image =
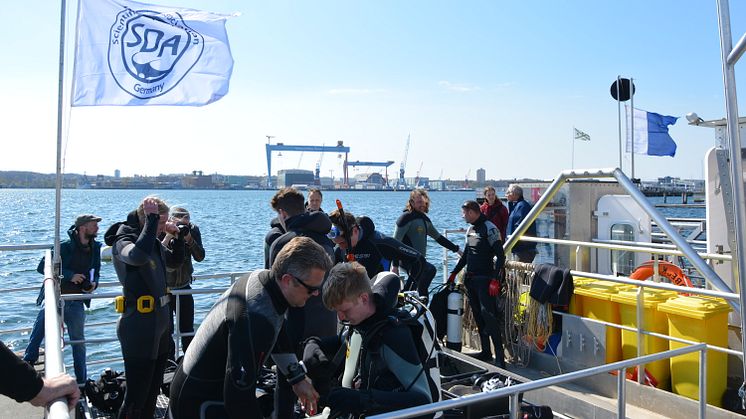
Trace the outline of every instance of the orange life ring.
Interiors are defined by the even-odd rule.
[[[658,273],[670,280],[671,283],[679,286],[694,287],[690,279],[682,270],[679,266],[667,261],[659,260],[658,262]],[[651,260],[645,262],[636,268],[629,277],[630,279],[645,280],[653,276],[655,267],[654,266],[656,261]]]

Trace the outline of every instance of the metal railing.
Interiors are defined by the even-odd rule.
[[[368,417],[371,419],[393,419],[414,417],[462,407],[476,403],[494,400],[505,397],[509,397],[510,414],[512,418],[519,418],[519,394],[547,387],[571,382],[596,375],[617,371],[617,417],[626,418],[626,401],[625,370],[636,365],[649,363],[699,351],[699,418],[706,418],[706,358],[707,345],[699,344],[685,347],[617,362],[608,365],[598,366],[503,388],[493,391],[464,396],[458,398],[382,414]]]
[[[45,377],[51,378],[64,373],[64,365],[62,361],[61,338],[61,320],[58,308],[59,285],[53,274],[53,263],[51,255],[51,250],[47,250],[45,254],[44,280],[45,310]],[[46,408],[47,417],[62,419],[69,418],[69,412],[66,398],[60,398],[50,403]]]

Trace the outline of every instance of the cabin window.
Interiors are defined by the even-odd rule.
[[[610,268],[613,273],[628,276],[634,269],[635,256],[633,252],[624,250],[612,250],[610,261],[611,265]],[[635,240],[633,226],[629,224],[619,223],[611,225],[611,232],[610,236],[611,240],[627,241],[631,242]]]

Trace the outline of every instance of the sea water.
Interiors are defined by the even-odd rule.
[[[268,203],[276,191],[210,190],[85,190],[62,190],[61,221],[61,238],[66,239],[68,229],[79,214],[91,213],[102,217],[98,240],[102,242],[105,231],[110,225],[123,220],[147,195],[155,194],[174,206],[185,206],[190,212],[192,221],[200,227],[206,254],[205,261],[194,264],[195,275],[250,271],[263,267],[264,239],[271,219],[276,216]],[[54,237],[55,197],[54,190],[36,189],[0,189],[0,245],[15,245],[52,243]],[[31,327],[39,309],[35,303],[43,277],[35,271],[44,250],[0,252],[0,288],[35,287],[29,291],[0,294],[0,331]],[[409,192],[397,191],[324,191],[323,209],[328,213],[336,208],[334,200],[340,198],[346,210],[357,216],[366,215],[373,219],[377,230],[387,235],[393,235],[395,223],[407,203]],[[465,228],[467,224],[461,218],[460,206],[466,200],[475,198],[476,193],[472,191],[430,192],[431,202],[429,216],[437,230]],[[93,300],[87,315],[87,324],[112,322],[119,318],[110,299]],[[456,261],[453,252],[445,270],[443,262],[443,248],[429,239],[427,258],[438,270],[432,286],[442,283],[445,271],[451,271]],[[106,343],[91,343],[87,348],[89,362],[122,356],[117,341]],[[0,339],[16,351],[24,350],[28,342],[29,331],[0,334]],[[116,338],[116,324],[86,327],[86,339]],[[217,298],[217,294],[195,295],[196,322],[201,320]],[[118,282],[111,262],[102,261],[101,282]],[[193,288],[225,287],[228,283],[225,278],[195,281]],[[705,210],[671,209],[670,217],[703,217]],[[539,262],[550,261],[550,247],[539,245]],[[463,235],[453,234],[450,238],[463,249]],[[68,344],[64,351],[65,360],[71,369],[70,349]],[[89,375],[97,374],[102,367],[89,367]],[[115,292],[119,288],[103,288],[101,292]],[[121,364],[104,365],[121,369]],[[653,202],[663,202],[654,198]]]

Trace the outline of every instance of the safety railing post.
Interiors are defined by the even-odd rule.
[[[626,418],[626,391],[625,383],[626,379],[625,374],[625,370],[626,369],[622,368],[618,370],[617,384],[618,396],[618,418]]]
[[[510,415],[511,419],[518,419],[520,418],[519,395],[517,394],[512,394],[509,396],[509,400],[510,408],[509,406]]]
[[[699,418],[702,419],[706,418],[707,395],[707,348],[705,347],[699,351],[699,397]]]
[[[181,295],[176,293],[175,310],[175,317],[174,332],[172,335],[175,342],[175,359],[178,359],[179,355],[180,347],[181,336],[180,325],[180,299]]]

